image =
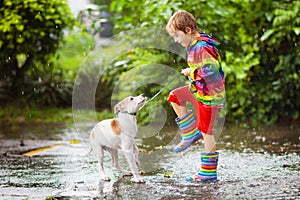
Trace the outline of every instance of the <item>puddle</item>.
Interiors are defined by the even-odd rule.
[[[130,177],[123,178],[120,174],[111,168],[111,157],[106,153],[104,165],[108,175],[113,179],[109,182],[104,182],[99,179],[97,170],[98,166],[97,160],[93,155],[81,156],[87,152],[87,137],[80,137],[81,143],[77,144],[70,143],[70,139],[77,139],[74,128],[58,127],[36,127],[36,129],[24,130],[24,147],[19,146],[19,132],[2,131],[0,141],[1,162],[0,177],[0,199],[44,199],[48,198],[65,199],[197,199],[205,198],[214,199],[295,199],[299,198],[300,153],[299,128],[277,127],[266,129],[250,130],[233,127],[225,127],[218,141],[218,149],[220,153],[218,169],[218,181],[193,184],[184,182],[184,178],[197,172],[200,165],[199,156],[204,147],[201,142],[194,145],[185,152],[177,154],[172,152],[172,140],[177,130],[170,128],[150,139],[137,139],[141,151],[140,156],[141,168],[144,172],[145,185],[132,183]],[[32,156],[5,156],[4,152],[14,152],[21,148],[28,148],[37,145],[54,144],[61,143],[60,147],[47,150]],[[120,165],[129,168],[122,153],[120,152]],[[161,140],[159,144],[154,142]]]

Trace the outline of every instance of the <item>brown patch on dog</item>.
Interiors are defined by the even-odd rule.
[[[121,128],[119,123],[117,119],[113,119],[111,122],[111,126],[113,131],[116,135],[120,135],[121,133]]]
[[[94,138],[95,140],[95,135],[93,131],[91,136],[93,140]]]

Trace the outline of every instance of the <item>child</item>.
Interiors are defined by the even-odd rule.
[[[191,84],[174,90],[170,92],[168,99],[178,117],[175,120],[180,128],[182,139],[180,143],[174,149],[175,152],[181,152],[189,147],[200,139],[204,137],[204,149],[206,151],[201,153],[201,167],[199,172],[192,176],[186,178],[186,181],[195,181],[216,180],[217,176],[218,152],[216,152],[216,144],[213,132],[213,126],[219,110],[223,105],[225,97],[225,85],[224,74],[221,67],[220,58],[216,46],[220,43],[208,35],[199,32],[196,20],[193,15],[185,11],[177,11],[170,19],[166,27],[166,31],[173,37],[175,41],[185,47],[187,52],[186,57],[189,68],[182,69],[181,73],[189,78]],[[191,111],[187,111],[186,102],[190,102],[194,106],[196,115]]]

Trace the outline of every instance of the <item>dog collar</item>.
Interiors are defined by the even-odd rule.
[[[127,114],[134,116],[136,116],[137,113],[129,113],[126,111],[119,111],[120,113]]]

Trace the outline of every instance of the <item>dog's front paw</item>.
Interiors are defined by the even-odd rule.
[[[136,178],[134,182],[140,184],[145,183],[145,180],[141,178],[137,179]]]

